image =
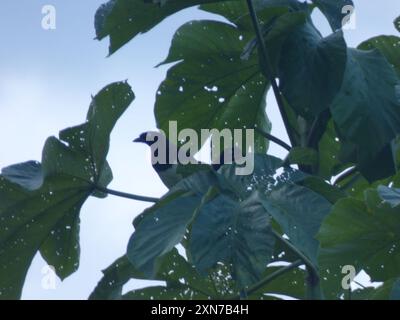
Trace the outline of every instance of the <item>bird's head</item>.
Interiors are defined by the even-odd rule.
[[[138,138],[137,138],[132,141],[138,143],[143,143],[149,146],[151,146],[161,138],[165,138],[163,134],[159,132],[153,131],[148,131],[140,134]]]

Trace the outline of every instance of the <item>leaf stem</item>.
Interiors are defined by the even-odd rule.
[[[112,195],[116,196],[133,200],[141,201],[146,202],[156,203],[159,199],[160,198],[156,198],[150,197],[137,195],[135,194],[131,194],[123,192],[117,191],[111,189],[105,188],[98,186],[94,186],[95,190]]]
[[[255,132],[256,131],[265,138],[273,142],[282,147],[288,151],[291,151],[292,147],[283,141],[276,137],[266,132],[265,132],[258,128],[255,128]]]
[[[283,267],[269,275],[263,279],[259,282],[249,288],[246,295],[250,295],[263,287],[278,277],[288,272],[293,269],[294,269],[303,264],[303,261],[299,259],[287,266]]]
[[[358,171],[357,167],[355,166],[347,170],[343,173],[334,181],[333,185],[336,186],[341,182],[343,181]]]
[[[315,268],[310,260],[289,241],[282,237],[279,233],[274,230],[273,229],[273,234],[277,239],[279,241],[286,245],[289,249],[293,251],[305,264],[307,266],[311,268]]]
[[[284,104],[278,85],[276,80],[272,74],[272,68],[269,61],[269,56],[268,56],[262,33],[255,9],[252,0],[247,0],[247,4],[253,25],[256,35],[257,41],[259,45],[266,70],[266,72],[269,76],[269,80],[271,83],[275,97],[277,103],[285,126],[287,132],[292,145],[295,145],[295,139],[290,130],[290,123],[287,115],[285,111]]]
[[[319,276],[318,271],[314,265],[308,257],[307,257],[299,250],[289,241],[283,238],[280,234],[273,230],[273,233],[277,240],[282,242],[300,258],[304,263],[306,267],[308,273],[307,284],[307,298],[311,300],[318,300],[322,299],[322,295],[319,283]]]
[[[308,275],[307,279],[306,280],[307,285],[306,296],[307,300],[321,300],[322,298],[322,294],[320,285],[320,281],[318,273],[316,272],[314,268],[311,268],[307,266],[306,268]]]
[[[248,296],[254,293],[260,289],[280,276],[299,266],[303,264],[303,261],[300,259],[291,264],[281,268],[262,279],[258,282],[249,288],[246,292],[246,296]],[[227,299],[230,300],[238,300],[242,298],[243,293],[241,292],[242,293],[238,296],[233,296]]]

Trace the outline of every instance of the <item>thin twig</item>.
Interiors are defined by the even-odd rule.
[[[279,145],[288,151],[291,151],[292,147],[283,141],[276,137],[266,132],[265,132],[258,128],[255,128],[256,131],[264,137],[269,140]]]
[[[255,9],[252,0],[247,0],[247,3],[249,11],[255,31],[258,44],[261,51],[262,57],[266,70],[266,74],[270,75],[268,79],[271,83],[275,97],[277,103],[285,126],[291,143],[293,145],[295,145],[295,139],[292,134],[290,130],[290,123],[287,115],[285,111],[284,104],[280,91],[278,87],[276,79],[272,76],[272,68],[269,61],[269,57],[267,51],[264,41],[262,32],[260,27]]]
[[[112,195],[116,196],[133,200],[141,201],[146,202],[156,203],[159,199],[160,198],[156,198],[150,197],[137,195],[135,194],[131,194],[123,192],[112,190],[110,189],[97,186],[95,186],[95,190]]]
[[[294,269],[303,264],[303,261],[299,259],[287,266],[283,267],[269,275],[263,279],[259,282],[252,286],[247,290],[247,295],[251,295],[252,294],[266,285],[271,282],[278,277]]]
[[[311,261],[289,241],[284,238],[278,233],[274,230],[273,229],[273,234],[277,240],[283,243],[299,257],[304,263],[307,267],[312,268],[316,273],[317,271]]]
[[[294,269],[303,264],[303,261],[300,259],[287,266],[283,267],[267,276],[252,286],[247,290],[246,291],[246,295],[249,296],[265,286],[280,276],[288,272],[293,269]],[[237,300],[241,298],[240,294],[239,296],[230,297],[228,300]]]

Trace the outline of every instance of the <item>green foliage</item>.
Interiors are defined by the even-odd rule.
[[[400,107],[399,98],[396,93],[396,87],[400,82],[394,71],[385,58],[378,51],[362,51],[355,49],[348,49],[347,65],[341,89],[330,108],[334,120],[339,134],[345,142],[350,143],[355,160],[364,176],[370,180],[375,180],[394,174],[394,165],[389,171],[379,167],[371,169],[370,163],[382,157],[388,157],[387,153],[382,153],[396,136],[400,129],[400,115],[397,111]]]
[[[100,40],[108,36],[110,37],[110,42],[109,53],[112,54],[119,49],[137,35],[148,31],[167,17],[183,9],[196,5],[213,2],[218,2],[218,0],[177,0],[161,1],[163,5],[160,7],[160,1],[128,0],[111,0],[100,7],[96,13],[95,18],[95,26],[97,38]]]
[[[163,63],[179,62],[169,69],[167,77],[160,86],[157,93],[155,112],[158,127],[168,133],[169,121],[177,121],[179,131],[187,127],[187,123],[200,134],[201,129],[252,128],[256,126],[264,131],[269,132],[272,127],[265,113],[265,96],[269,86],[268,82],[262,76],[258,67],[258,61],[257,56],[247,60],[241,59],[244,44],[250,40],[250,34],[228,24],[212,21],[194,21],[186,24],[179,29],[173,38],[169,55]],[[266,151],[266,140],[258,135],[257,140],[258,152]]]
[[[396,36],[379,36],[370,39],[364,42],[358,46],[359,49],[366,50],[378,49],[381,53],[394,68],[398,76],[400,76],[400,62],[399,58],[400,52],[400,38]]]
[[[371,277],[373,281],[385,281],[400,276],[399,270],[400,256],[399,252],[400,238],[398,231],[400,224],[399,211],[383,203],[375,190],[370,189],[365,191],[364,200],[348,198],[340,200],[336,203],[331,213],[324,221],[317,237],[321,244],[321,249],[319,258],[320,268],[326,273],[328,269],[330,274],[338,275],[344,265],[353,265],[358,270],[364,269]],[[331,295],[331,278],[327,282],[327,294]],[[339,286],[340,282],[335,284]]]
[[[237,279],[238,287],[242,289],[255,283],[260,280],[267,264],[272,256],[275,240],[271,232],[270,219],[265,213],[256,193],[240,203],[228,197],[223,195],[204,205],[201,209],[197,218],[192,227],[190,249],[194,264],[199,271],[205,273],[219,262],[232,266],[233,279]]]
[[[307,20],[306,22],[296,27],[295,31],[290,34],[283,45],[281,58],[279,64],[279,69],[280,89],[293,109],[299,114],[307,118],[313,119],[330,106],[341,86],[346,63],[346,44],[343,38],[342,32],[338,31],[325,38],[322,37],[311,21]],[[329,77],[325,76],[329,73]]]
[[[0,245],[0,261],[1,265],[0,290],[2,298],[18,298],[29,266],[38,249],[49,265],[53,265],[58,276],[63,279],[78,269],[79,259],[79,212],[82,205],[90,195],[96,195],[96,186],[105,187],[110,181],[112,177],[111,171],[105,159],[108,151],[109,135],[115,123],[132,101],[134,96],[128,84],[124,83],[116,83],[106,87],[94,97],[88,113],[87,122],[80,126],[64,130],[60,134],[60,140],[54,137],[48,139],[43,150],[42,163],[28,162],[6,168],[0,177]]]
[[[238,164],[226,164],[216,171],[208,165],[180,167],[181,180],[159,200],[108,190],[107,186],[114,176],[106,160],[109,147],[109,138],[116,122],[135,98],[128,83],[120,82],[109,85],[93,98],[85,123],[61,131],[58,138],[52,136],[46,141],[41,162],[30,161],[3,168],[0,178],[0,299],[20,298],[26,274],[34,256],[39,251],[62,280],[76,271],[79,264],[79,211],[89,196],[104,198],[108,193],[156,203],[137,216],[133,223],[135,230],[128,243],[127,252],[105,270],[89,299],[278,299],[275,295],[304,299],[400,299],[400,217],[399,144],[400,122],[400,40],[397,36],[381,35],[365,41],[356,48],[347,47],[341,28],[348,14],[342,7],[354,5],[352,1],[315,0],[308,4],[295,0],[111,0],[98,9],[95,19],[97,39],[110,38],[109,55],[114,53],[137,35],[149,31],[170,15],[189,7],[199,5],[201,10],[219,15],[225,22],[210,20],[190,21],[175,32],[167,58],[160,64],[170,64],[165,80],[158,87],[154,109],[157,126],[168,133],[169,121],[177,121],[178,129],[191,128],[200,134],[202,129],[255,129],[254,172],[245,176],[237,175]],[[350,292],[342,288],[342,267],[352,265],[357,272],[363,270],[375,281],[384,282],[379,288],[369,287]],[[292,146],[271,135],[271,124],[266,113],[266,96],[271,87]],[[313,23],[311,13],[316,7],[325,15],[333,32],[324,38]],[[161,281],[164,283],[124,293],[123,286],[133,279]],[[289,151],[284,160],[266,154],[270,142],[277,143]],[[393,24],[400,31],[399,17]]]

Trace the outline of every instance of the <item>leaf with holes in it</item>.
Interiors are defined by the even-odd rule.
[[[256,57],[252,59],[245,61],[240,58],[244,45],[249,38],[249,34],[242,32],[234,26],[225,23],[213,21],[193,21],[182,26],[175,34],[169,54],[164,63],[179,62],[170,68],[164,81],[159,88],[156,101],[155,112],[158,127],[169,133],[169,121],[177,121],[178,131],[185,128],[190,128],[196,130],[200,137],[201,129],[239,129],[246,128],[250,129],[256,126],[264,131],[269,132],[272,127],[265,113],[266,95],[269,85],[261,75]],[[267,143],[265,138],[255,133],[255,143],[258,151],[265,152]]]
[[[258,201],[258,194],[255,193],[247,199],[241,202],[237,202],[226,196],[222,195],[205,204],[200,211],[193,223],[190,241],[190,250],[194,265],[202,273],[207,273],[220,262],[232,268],[232,275],[237,283],[238,287],[242,289],[259,281],[273,253],[275,241],[271,228],[269,218],[264,209]]]
[[[394,68],[396,71],[399,78],[400,78],[400,38],[396,36],[386,36],[382,35],[382,36],[375,37],[365,41],[358,46],[358,49],[367,50],[378,49],[381,53]]]
[[[224,1],[220,2],[209,3],[200,5],[200,9],[211,13],[220,15],[234,24],[241,30],[248,32],[253,32],[254,27],[246,1]],[[259,1],[253,1],[253,5],[256,12],[260,25],[267,24],[272,19],[281,15],[289,11],[296,10],[304,7],[297,0]]]
[[[348,49],[348,61],[341,90],[330,107],[331,112],[340,136],[345,142],[353,144],[355,148],[357,163],[367,171],[369,167],[365,165],[375,160],[384,153],[385,149],[396,136],[400,130],[400,102],[397,96],[396,87],[399,83],[398,77],[388,62],[377,50],[371,51],[365,51],[354,49]]]
[[[127,251],[127,257],[136,269],[142,272],[149,279],[154,278],[158,271],[158,261],[166,254],[175,248],[174,247],[182,241],[186,233],[188,225],[191,221],[197,207],[200,205],[201,197],[197,195],[185,194],[181,192],[173,192],[166,196],[134,220],[135,230],[129,241]]]
[[[318,242],[315,238],[323,220],[330,212],[332,205],[322,196],[314,192],[307,188],[293,184],[288,183],[267,195],[262,198],[262,203],[266,210],[281,227],[284,234],[288,236],[291,243],[305,254],[315,266],[317,264],[317,260]]]
[[[60,135],[62,141],[54,137],[49,137],[43,149],[42,163],[27,162],[5,168],[0,177],[0,229],[4,230],[0,235],[0,263],[3,267],[0,271],[0,286],[1,298],[19,298],[26,273],[35,254],[39,250],[48,264],[54,266],[58,276],[64,279],[77,269],[79,262],[79,212],[82,205],[90,195],[97,195],[94,191],[94,183],[104,188],[109,183],[112,177],[111,171],[105,159],[108,151],[109,136],[115,123],[132,101],[133,94],[128,84],[122,82],[109,85],[94,97],[89,111],[88,120],[84,125],[63,131]]]
[[[60,221],[64,220],[68,216],[78,216],[80,208],[91,192],[91,186],[87,182],[75,179],[72,177],[59,175],[55,177],[51,177],[46,180],[40,189],[33,191],[26,190],[0,176],[0,260],[0,299],[16,299],[20,297],[26,274],[33,258],[42,245],[49,237],[51,233]],[[77,266],[76,256],[63,256],[61,265],[52,259],[46,261],[55,267],[57,274],[63,277],[75,271]],[[73,234],[73,230],[64,230],[64,232]],[[68,252],[63,252],[61,247],[59,254],[68,254]]]
[[[324,221],[317,237],[321,244],[319,255],[319,264],[323,279],[322,284],[328,297],[339,297],[341,292],[342,267],[346,265],[354,266],[355,270],[364,269],[371,277],[373,281],[383,281],[400,276],[400,237],[398,231],[400,227],[400,216],[398,210],[392,208],[387,204],[383,204],[376,190],[370,189],[365,192],[364,200],[359,200],[352,198],[343,199],[336,203],[332,211]]]
[[[213,284],[208,278],[201,277],[189,263],[178,253],[177,249],[174,249],[161,259],[159,269],[155,278],[159,281],[166,281],[171,286],[184,283],[185,289],[191,292],[201,292],[204,294],[215,298],[217,293],[215,292]],[[89,298],[93,300],[118,299],[122,298],[122,290],[124,285],[131,279],[141,279],[145,280],[146,276],[131,264],[126,255],[118,259],[111,265],[103,271],[104,276],[99,282]],[[143,298],[141,292],[131,292],[129,296],[134,295]],[[163,292],[168,291],[168,287],[163,287]]]
[[[97,39],[101,40],[109,35],[110,39],[109,54],[112,54],[132,39],[137,35],[148,31],[165,19],[167,17],[179,11],[189,7],[205,3],[216,2],[221,0],[158,0],[154,1],[134,0],[111,0],[99,7],[95,15],[95,26]]]
[[[333,31],[335,31],[345,26],[349,21],[350,15],[353,14],[354,8],[354,4],[352,0],[312,0],[326,17]]]

